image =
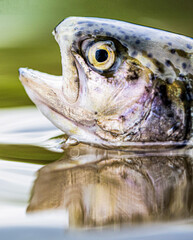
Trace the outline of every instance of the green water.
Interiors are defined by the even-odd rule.
[[[193,5],[192,0],[159,0],[139,0],[135,1],[127,0],[101,0],[95,1],[81,0],[14,0],[0,0],[0,27],[1,31],[0,44],[0,227],[21,226],[38,226],[70,228],[68,226],[79,227],[86,227],[102,226],[127,223],[140,225],[146,223],[156,222],[160,230],[160,224],[167,223],[177,224],[182,233],[186,232],[182,226],[192,226],[191,220],[193,214],[192,193],[193,189],[192,172],[192,152],[183,150],[151,155],[123,154],[119,152],[107,151],[80,145],[73,148],[63,149],[61,143],[64,139],[60,130],[57,129],[36,110],[26,94],[18,78],[18,67],[27,67],[57,75],[61,74],[60,52],[58,46],[51,33],[54,28],[60,21],[69,16],[83,16],[100,17],[117,19],[171,31],[193,37],[193,30],[192,26],[193,18]]]

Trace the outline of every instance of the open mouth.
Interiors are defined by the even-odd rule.
[[[57,103],[53,101],[57,101],[57,97],[61,95],[60,93],[62,86],[62,76],[57,76],[49,74],[26,68],[20,68],[19,71],[19,78],[23,85],[28,95],[34,103],[38,106],[40,102],[50,107],[55,106]]]

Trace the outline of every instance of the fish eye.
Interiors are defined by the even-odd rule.
[[[108,54],[107,50],[103,49],[98,49],[97,51],[96,49],[95,55],[95,59],[99,62],[103,62],[107,60],[108,58],[109,52]]]
[[[100,41],[95,43],[88,48],[87,53],[88,60],[91,65],[98,70],[108,70],[114,64],[115,60],[115,47],[112,41]]]

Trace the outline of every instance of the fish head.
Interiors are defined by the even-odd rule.
[[[183,141],[189,137],[190,128],[191,84],[193,70],[191,49],[193,45],[192,40],[186,37],[154,29],[114,20],[94,18],[70,17],[63,21],[54,29],[53,34],[60,47],[62,62],[62,76],[54,76],[29,69],[20,68],[20,78],[28,94],[37,106],[54,124],[68,135],[78,141],[102,146],[119,147],[144,142]]]

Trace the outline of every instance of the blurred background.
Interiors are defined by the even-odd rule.
[[[0,108],[31,105],[32,103],[27,96],[23,88],[18,79],[18,67],[28,67],[52,74],[61,75],[61,69],[60,54],[58,46],[51,33],[55,26],[63,19],[70,16],[85,16],[111,18],[126,21],[179,33],[188,36],[193,37],[193,30],[192,26],[193,18],[193,0],[126,0],[96,0],[94,1],[88,0],[0,0]]]

